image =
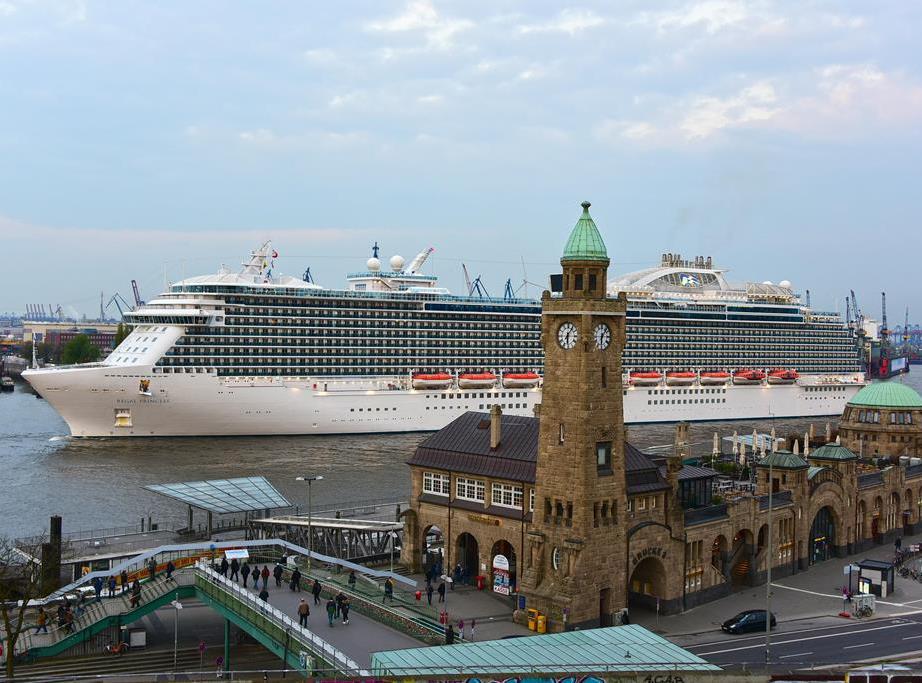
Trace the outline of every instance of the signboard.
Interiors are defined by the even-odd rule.
[[[224,552],[225,557],[229,560],[236,559],[240,560],[249,558],[249,554],[247,549],[229,549]]]
[[[509,561],[505,556],[500,554],[493,557],[493,591],[503,595],[509,595],[511,591],[510,582]]]

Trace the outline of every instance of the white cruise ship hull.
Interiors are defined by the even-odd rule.
[[[206,373],[143,374],[134,368],[97,365],[26,371],[23,376],[63,417],[75,437],[130,437],[327,434],[426,431],[439,430],[464,411],[486,411],[494,404],[500,404],[506,414],[531,415],[541,399],[541,388],[517,388],[418,390],[393,389],[398,380],[384,378],[343,380],[263,378],[225,378]],[[837,416],[864,383],[852,376],[826,379],[822,384],[807,376],[793,385],[771,385],[707,387],[626,387],[624,391],[625,422],[631,423]],[[138,383],[145,379],[151,381],[143,394]]]

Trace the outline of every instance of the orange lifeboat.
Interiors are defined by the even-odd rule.
[[[452,382],[452,376],[447,373],[417,373],[412,375],[412,386],[416,389],[441,389],[448,388]]]
[[[540,380],[540,376],[534,372],[526,372],[522,373],[507,373],[502,376],[503,386],[507,388],[529,388],[537,386]]]
[[[647,371],[645,372],[631,372],[629,375],[629,381],[632,385],[639,386],[651,386],[658,385],[662,378],[661,373],[653,371]]]
[[[749,385],[760,384],[765,378],[765,373],[760,370],[747,369],[743,368],[735,371],[733,375],[733,383],[740,385]]]
[[[695,372],[687,371],[672,371],[666,373],[666,384],[672,386],[688,386],[693,384],[697,378],[697,374]]]
[[[497,377],[492,373],[486,371],[481,373],[466,373],[459,375],[458,382],[459,387],[463,389],[469,389],[490,388],[496,385]]]
[[[730,380],[731,376],[729,372],[721,371],[710,371],[700,373],[700,384],[712,386],[717,385],[724,385]]]
[[[771,384],[794,384],[799,377],[799,375],[795,370],[779,368],[771,370],[768,375],[768,382]]]

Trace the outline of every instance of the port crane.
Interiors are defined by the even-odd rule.
[[[125,309],[131,310],[131,305],[120,293],[116,292],[110,299],[105,306],[105,310],[108,311],[110,307],[114,304],[118,310],[120,318],[123,318],[124,312],[122,305],[124,305]]]
[[[135,303],[135,307],[141,307],[145,302],[141,299],[139,291],[139,287],[136,280],[132,278],[131,282],[132,290]]]

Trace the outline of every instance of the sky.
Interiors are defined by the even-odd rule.
[[[463,292],[462,262],[497,296],[508,277],[520,294],[535,295],[553,271],[583,200],[589,200],[617,274],[656,264],[663,252],[711,256],[736,281],[790,280],[799,292],[810,289],[814,308],[844,311],[844,296],[854,288],[867,315],[879,316],[881,290],[887,290],[891,324],[901,323],[907,304],[922,323],[922,294],[915,281],[922,244],[922,51],[917,47],[922,3],[700,0],[673,2],[578,2],[447,0],[320,2],[0,0],[0,311],[23,312],[27,302],[93,315],[117,291],[130,300],[132,277],[149,299],[168,282],[238,264],[254,246],[270,238],[280,254],[275,271],[299,275],[308,267],[318,283],[341,288],[346,272],[361,269],[375,240],[386,256],[436,248],[427,268],[455,293]]]

